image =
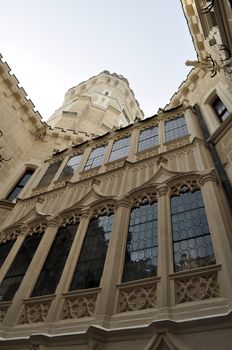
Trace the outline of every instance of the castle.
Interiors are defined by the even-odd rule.
[[[197,54],[198,60],[185,62],[194,68],[165,107],[146,120],[126,77],[105,71],[68,90],[60,108],[44,123],[41,118],[5,62],[0,61],[0,176],[1,180],[0,223],[0,349],[21,350],[116,350],[120,349],[147,350],[230,350],[232,346],[232,134],[232,0],[181,0]]]

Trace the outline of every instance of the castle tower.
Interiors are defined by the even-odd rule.
[[[134,94],[129,85],[128,81],[121,75],[117,75],[116,73],[110,74],[107,70],[91,78],[70,89],[66,92],[62,106],[52,115],[47,123],[53,127],[59,127],[66,130],[69,129],[85,132],[92,134],[99,135],[103,134],[115,127],[122,127],[134,122],[136,118],[142,119],[143,113],[139,106],[138,102],[135,98]]]

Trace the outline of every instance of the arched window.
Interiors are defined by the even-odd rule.
[[[26,185],[27,183],[30,179],[34,172],[35,171],[31,169],[27,169],[23,175],[11,191],[8,195],[6,199],[12,202],[13,201],[17,198],[19,194]]]
[[[73,290],[90,288],[99,287],[101,278],[102,275],[109,242],[114,216],[114,214],[110,214],[108,215],[102,215],[97,218],[92,218],[89,224],[78,262],[74,273],[70,288],[71,292]]]
[[[25,275],[33,257],[42,237],[42,233],[36,233],[31,236],[30,235],[26,237],[15,258],[0,286],[0,301],[8,301],[12,300],[20,285]]]
[[[202,198],[201,191],[197,189],[192,191],[191,192],[187,186],[182,186],[176,194],[171,197],[171,212],[172,228],[173,246],[174,270],[177,271],[185,270],[210,265],[215,263],[214,253],[208,224],[205,211],[204,204]]]
[[[78,223],[76,224],[71,224],[64,227],[59,228],[44,264],[32,293],[32,297],[50,294],[54,293],[58,284],[64,267],[71,247],[76,233],[78,228]]]
[[[157,213],[157,202],[149,202],[147,201],[131,210],[130,218],[127,241],[123,275],[122,281],[125,282],[156,276],[157,272],[158,239],[157,236],[157,222],[158,218]]]

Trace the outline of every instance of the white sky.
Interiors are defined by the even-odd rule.
[[[159,107],[164,107],[190,70],[184,63],[187,59],[195,59],[196,56],[181,5],[180,0],[27,0],[9,0],[1,3],[0,13],[1,53],[18,79],[39,112],[45,120],[62,104],[64,93],[71,87],[105,70],[123,75],[127,78],[146,117],[150,116],[156,113]]]

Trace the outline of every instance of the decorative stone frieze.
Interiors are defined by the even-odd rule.
[[[148,190],[146,191],[144,193],[144,191],[140,193],[133,197],[132,202],[132,207],[139,207],[140,205],[149,204],[147,203],[151,204],[157,200],[157,195],[155,190]]]
[[[189,135],[186,136],[182,138],[176,139],[165,144],[166,146],[167,151],[172,150],[177,148],[182,147],[186,145],[190,144]]]
[[[12,302],[4,302],[0,304],[0,325],[3,322],[9,307],[11,303]]]
[[[115,209],[115,205],[113,204],[104,204],[97,207],[97,208],[93,210],[93,217],[98,218],[100,216],[106,215],[110,215],[114,213]]]
[[[170,190],[170,192],[171,196],[178,195],[179,195],[182,190],[183,192],[183,188],[186,188],[186,191],[188,191],[192,192],[200,188],[200,187],[197,180],[191,180],[189,181],[183,181],[177,184],[172,186]]]
[[[70,213],[64,217],[63,216],[62,223],[63,221],[62,226],[65,227],[67,225],[73,225],[79,222],[81,217],[81,216],[80,212],[74,212]]]
[[[40,301],[42,300],[32,302],[30,301],[25,303],[24,306],[21,316],[19,320],[19,324],[31,324],[41,322],[45,322],[47,317],[48,312],[51,304],[51,299],[47,300]]]
[[[16,240],[19,235],[21,232],[20,228],[17,228],[17,229],[10,231],[3,232],[5,231],[3,231],[0,235],[0,243],[4,243],[8,241]]]
[[[146,159],[150,157],[152,157],[158,155],[158,147],[160,146],[155,147],[157,148],[153,148],[137,153],[136,158],[137,156],[137,160],[141,160]]]
[[[217,272],[212,272],[212,273],[190,276],[178,279],[175,280],[175,285],[176,303],[179,304],[194,301],[199,301],[211,298],[219,297],[220,295],[219,289],[218,276]]]
[[[119,293],[118,308],[118,313],[121,313],[129,311],[137,311],[146,309],[155,308],[156,306],[156,300],[157,284],[153,282],[154,283],[146,284],[142,285],[142,284],[136,286],[136,285],[128,287],[120,287]]]
[[[123,167],[125,163],[125,159],[127,158],[124,159],[116,160],[106,164],[105,165],[107,169],[108,170],[112,170]]]
[[[92,292],[84,294],[72,296],[66,296],[65,299],[62,312],[61,319],[64,320],[71,319],[75,319],[87,317],[94,317],[95,308],[96,304],[97,296],[98,292]]]
[[[96,174],[97,176],[100,168],[101,167],[96,167],[96,168],[84,171],[81,174],[80,172],[81,178],[81,179],[85,179],[96,176]]]

